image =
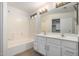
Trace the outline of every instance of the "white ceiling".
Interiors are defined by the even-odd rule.
[[[37,9],[47,3],[45,2],[8,2],[8,5],[18,8],[25,11],[29,13],[31,13],[37,10]]]
[[[27,12],[30,14],[31,14],[41,7],[45,6],[46,5],[52,5],[52,1],[51,3],[47,2],[8,2],[8,5],[18,8]],[[52,10],[51,14],[53,11],[55,14],[58,10],[59,13],[60,11],[63,12],[73,11],[75,9],[72,7],[68,7],[66,8],[64,10],[64,8],[61,10],[59,9],[55,11],[56,10]],[[52,9],[52,6],[51,7]]]

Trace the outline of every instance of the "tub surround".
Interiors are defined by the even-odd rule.
[[[31,38],[30,33],[29,20],[29,16],[28,12],[26,12],[18,8],[11,5],[7,4],[7,10],[8,10],[7,14],[7,18],[6,22],[7,26],[7,43],[8,41],[7,45],[8,43],[7,48],[7,55],[16,55],[16,54],[24,51],[29,49],[33,47],[33,45],[32,47],[33,43],[32,39],[34,38]]]

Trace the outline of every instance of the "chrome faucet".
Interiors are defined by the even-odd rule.
[[[64,37],[64,33],[62,33],[61,36]]]

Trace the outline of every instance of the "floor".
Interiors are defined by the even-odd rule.
[[[43,56],[32,49],[30,49],[28,50],[18,54],[15,55],[17,56]]]

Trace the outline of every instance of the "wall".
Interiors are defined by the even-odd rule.
[[[36,34],[35,27],[35,18],[31,19],[30,20],[30,37],[33,38],[34,38],[35,34]]]
[[[40,19],[40,15],[38,14],[39,15],[34,16],[36,17],[30,18],[30,37],[33,38],[36,36],[34,35],[41,33],[40,29],[41,27],[41,26],[40,22],[41,24]]]
[[[2,28],[3,24],[3,23],[2,19],[3,21],[2,16],[3,18],[2,13],[2,9],[3,11],[2,7],[2,3],[0,1],[0,57],[3,53],[3,46],[2,48],[3,44],[3,28],[2,30],[3,26]]]
[[[77,25],[78,29],[77,27],[78,33],[79,36],[79,4],[78,7],[78,27]]]
[[[8,38],[8,40],[12,40],[16,39],[19,40],[19,38],[23,38],[21,39],[25,38],[27,41],[29,37],[29,23],[28,14],[27,13],[23,11],[8,5],[8,17],[7,22],[8,26],[7,24],[8,30],[8,34],[7,32]]]
[[[52,22],[52,19],[57,19],[58,18],[62,19],[63,18],[74,17],[75,18],[74,15],[74,13],[72,12],[68,12],[64,13],[53,13],[55,14],[49,13],[51,14],[48,13],[41,16],[41,31],[51,32],[52,30],[51,26]],[[74,20],[75,20],[75,19],[74,19]]]

